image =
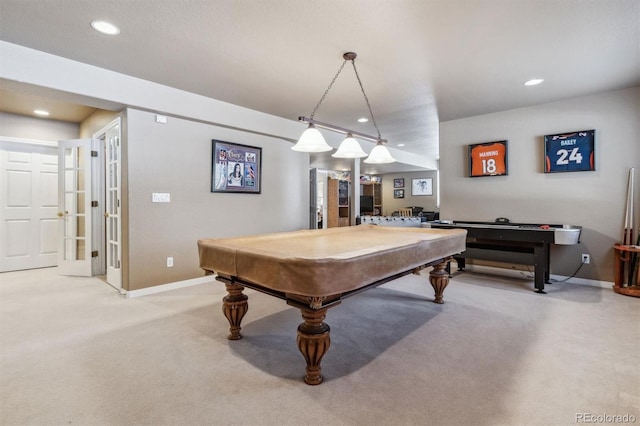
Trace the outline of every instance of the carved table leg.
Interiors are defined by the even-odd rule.
[[[297,344],[299,349],[306,361],[307,365],[304,380],[308,385],[317,385],[323,382],[320,364],[322,358],[329,348],[330,344],[330,327],[322,321],[326,318],[327,308],[316,310],[301,309],[302,316],[305,321],[298,326]]]
[[[449,276],[446,270],[446,266],[449,260],[445,260],[444,262],[434,265],[432,270],[429,274],[429,279],[431,284],[434,289],[435,293],[435,298],[434,302],[440,304],[444,303],[443,298],[443,293],[449,282]]]
[[[229,340],[237,340],[242,338],[241,329],[241,322],[248,309],[248,296],[242,293],[245,287],[232,283],[225,283],[226,288],[228,295],[223,298],[223,303],[222,310],[230,325],[230,333],[228,337]]]

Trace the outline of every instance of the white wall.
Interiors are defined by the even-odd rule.
[[[437,202],[437,172],[433,171],[425,171],[421,172],[390,173],[382,176],[383,204],[383,209],[384,215],[390,215],[401,208],[411,207],[415,206],[422,207],[424,211],[438,211]],[[432,179],[433,195],[427,196],[412,196],[412,179],[418,179],[420,178],[428,178]],[[394,199],[394,179],[404,178],[404,187],[399,189],[404,189],[404,198]]]
[[[0,112],[0,135],[14,138],[25,139],[49,141],[56,141],[70,139],[77,139],[79,136],[79,125],[74,123],[30,117],[19,115]]]
[[[113,105],[128,105],[123,124],[124,162],[123,176],[129,188],[122,189],[126,196],[124,201],[123,236],[123,289],[132,290],[202,276],[202,271],[198,268],[196,242],[197,238],[226,236],[307,228],[309,199],[308,178],[309,155],[290,151],[291,144],[305,128],[303,124],[96,67],[9,43],[0,40],[0,55],[3,59],[0,77],[60,91],[85,98],[90,106],[96,100]],[[263,194],[210,194],[211,142],[214,138],[263,147]],[[170,192],[172,202],[161,206],[151,203],[151,192]],[[170,117],[167,125],[159,125],[154,122],[155,112]],[[169,254],[174,257],[174,268],[166,268],[166,258]]]
[[[119,116],[119,112],[108,111],[97,109],[80,124],[80,138],[91,138],[98,132],[108,125]]]
[[[101,68],[10,43],[0,40],[0,56],[3,60],[0,70],[0,78],[21,82],[65,92],[69,95],[86,97],[87,105],[108,109],[105,105],[122,105],[140,109],[189,118],[213,124],[241,129],[245,131],[271,135],[293,141],[307,127],[302,123],[277,117],[228,103]]]
[[[441,123],[440,128],[441,206],[441,219],[491,221],[498,217],[508,217],[514,222],[519,222],[582,225],[583,229],[580,246],[555,246],[552,255],[552,273],[570,275],[580,265],[580,253],[591,253],[591,264],[583,267],[577,277],[613,282],[613,244],[621,239],[625,204],[628,169],[636,167],[636,188],[640,188],[640,89],[636,87],[542,105]],[[596,129],[596,171],[547,174],[543,172],[543,135],[588,129]],[[473,178],[467,177],[467,144],[504,139],[509,141],[509,176]],[[636,194],[636,213],[640,204],[640,195]]]
[[[198,265],[197,240],[202,238],[225,237],[304,229],[308,228],[308,155],[292,151],[290,143],[281,140],[192,121],[169,117],[166,125],[154,122],[154,114],[128,108],[126,115],[127,139],[125,143],[128,181],[129,291],[161,283],[202,276]],[[211,171],[212,139],[243,144],[262,148],[262,181],[261,194],[211,193]],[[170,193],[171,203],[151,203],[152,192]],[[166,259],[169,255],[174,258],[174,268],[166,268]]]

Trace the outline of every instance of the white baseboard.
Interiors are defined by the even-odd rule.
[[[208,275],[206,276],[192,279],[159,285],[131,291],[122,290],[122,292],[127,298],[131,298],[143,296],[176,289],[207,283],[211,282],[215,280],[215,275]]]
[[[527,279],[533,279],[533,273],[528,271],[513,269],[502,268],[480,265],[471,265],[467,264],[465,267],[465,271],[483,273],[506,276],[514,278]],[[613,282],[585,279],[583,278],[573,277],[567,280],[568,277],[564,276],[551,274],[550,279],[557,282],[565,280],[571,284],[585,285],[595,287],[610,289],[613,287]],[[452,267],[452,273],[455,272],[453,265]]]

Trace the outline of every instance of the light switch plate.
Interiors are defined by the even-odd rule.
[[[170,193],[152,193],[152,202],[166,202],[166,203],[170,202]]]

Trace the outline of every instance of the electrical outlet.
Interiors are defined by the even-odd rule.
[[[173,257],[167,257],[167,259],[166,263],[167,267],[173,267]]]
[[[582,263],[585,264],[589,264],[590,262],[590,255],[588,254],[582,254]]]

